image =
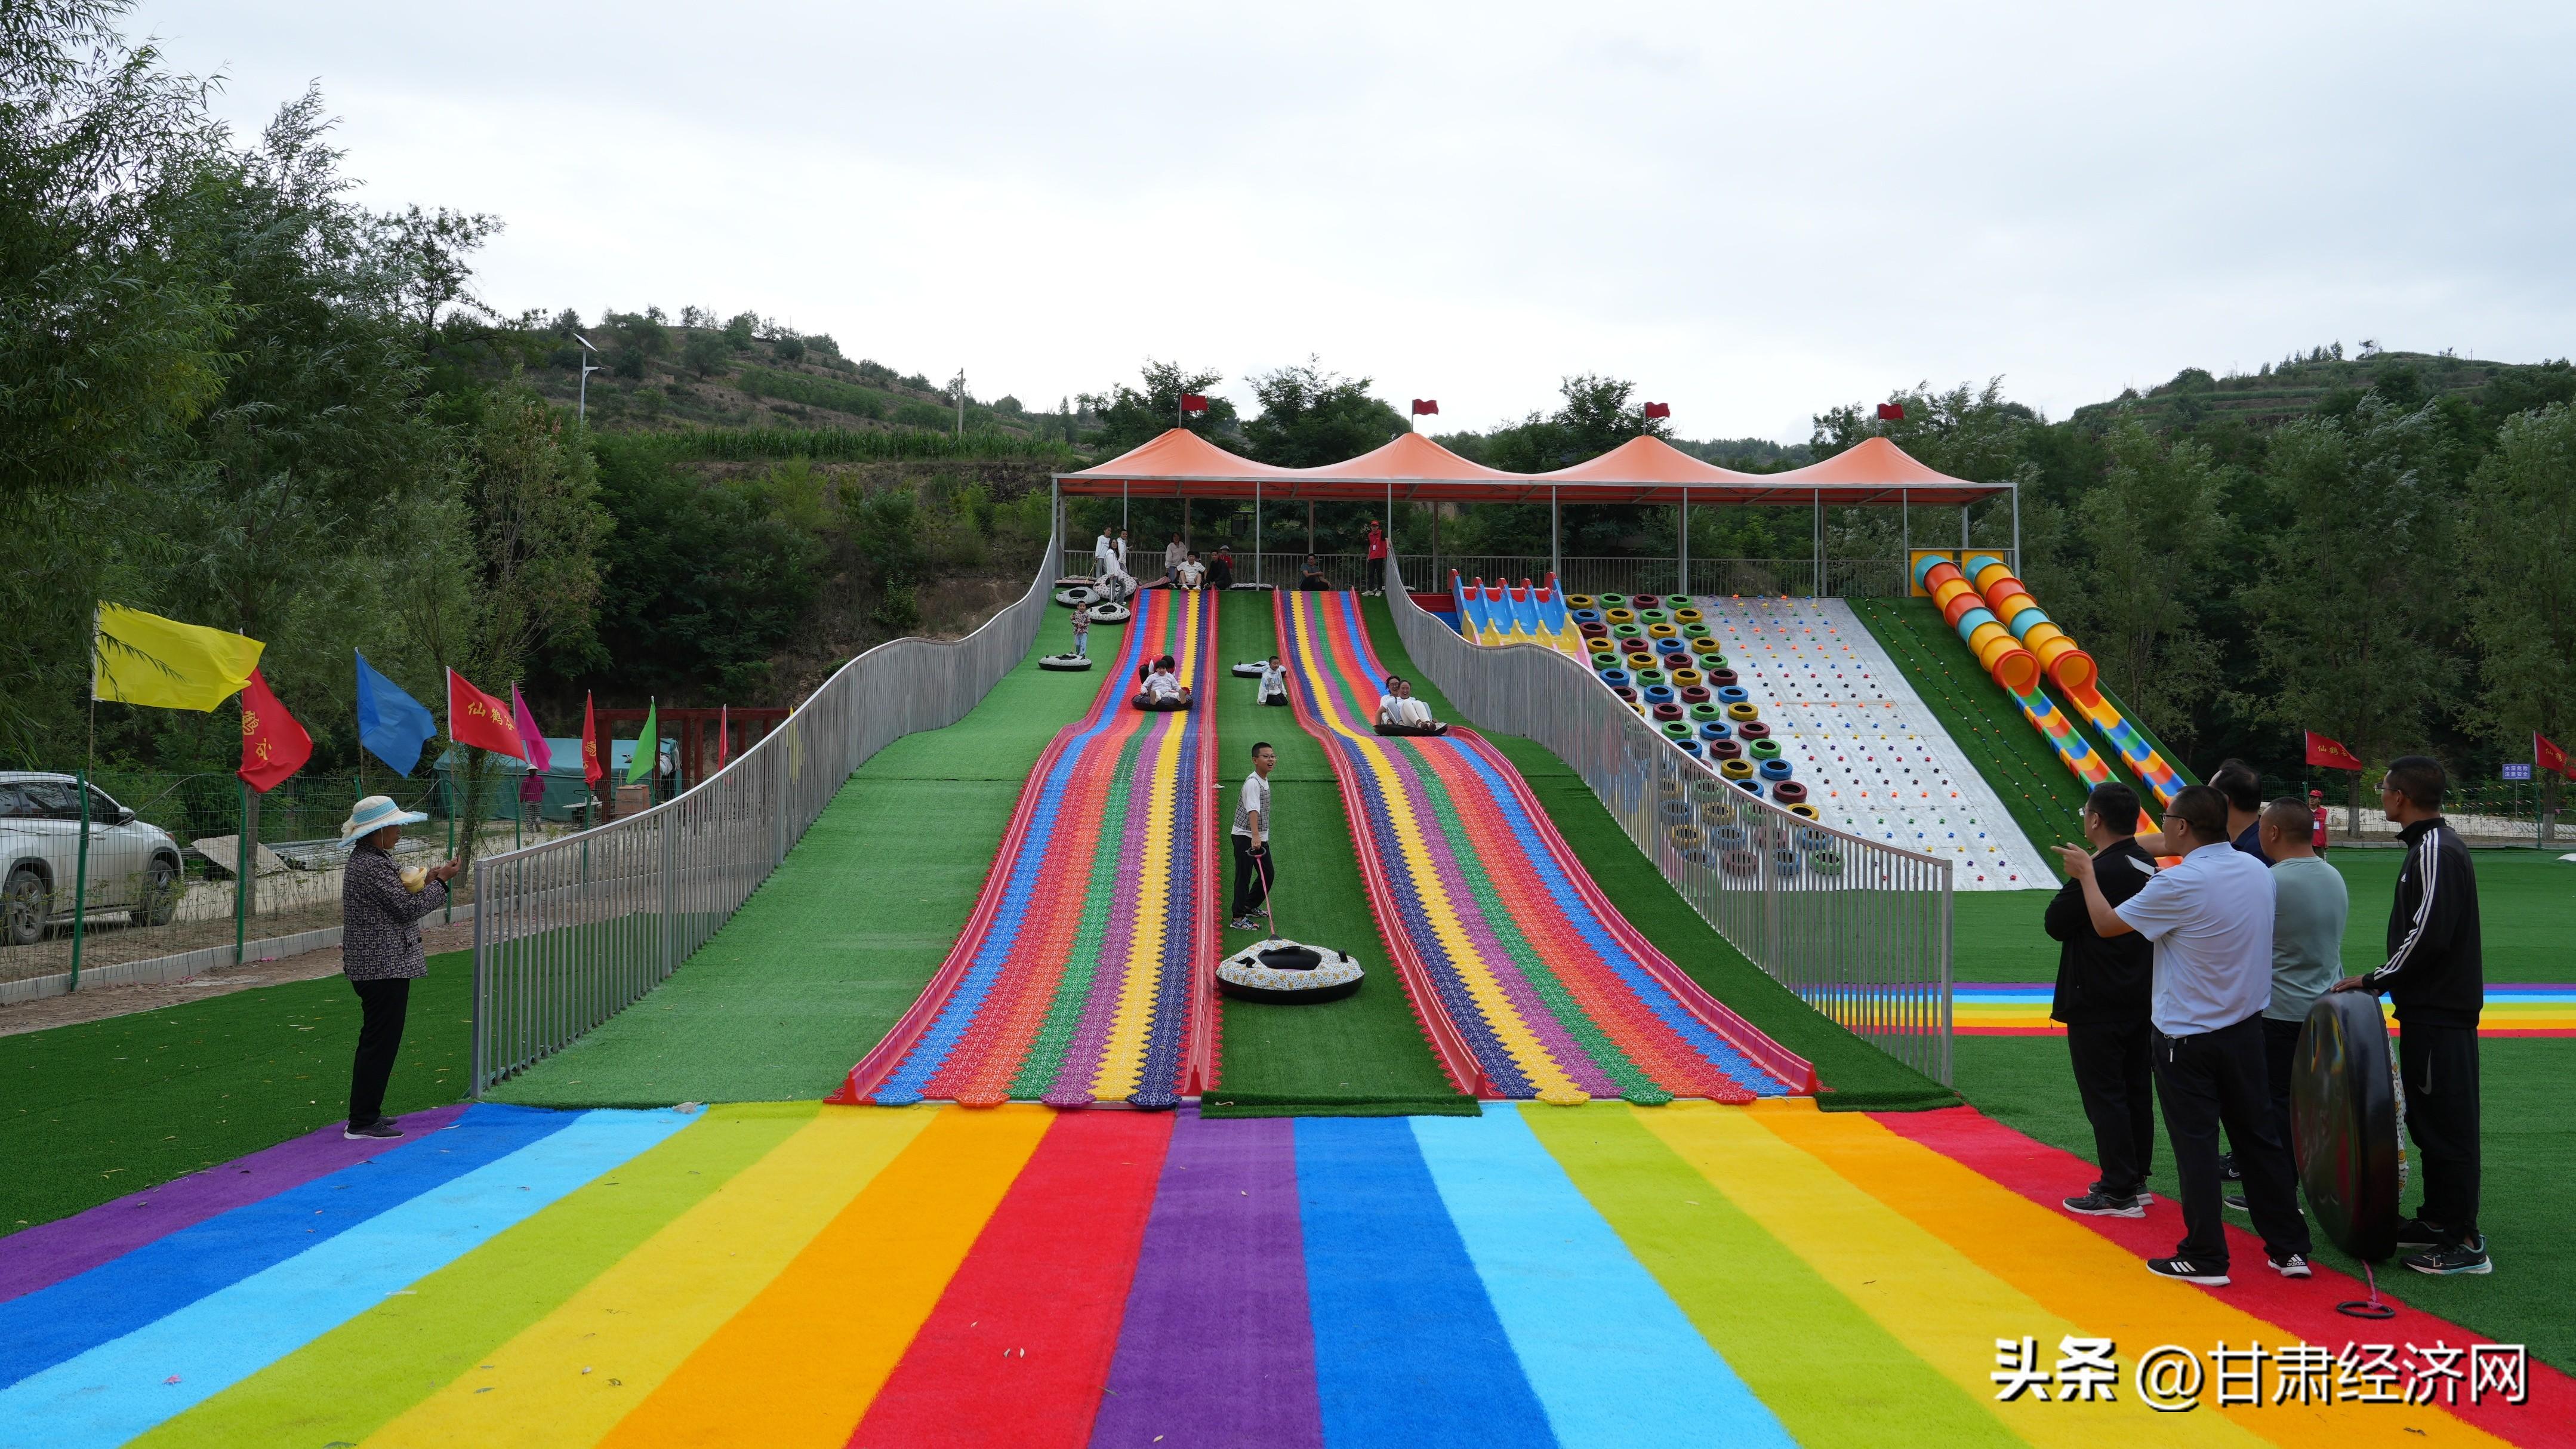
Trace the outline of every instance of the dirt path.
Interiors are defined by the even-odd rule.
[[[104,987],[0,1006],[0,1037],[162,1008],[251,988],[336,975],[341,970],[342,954],[336,945],[287,957],[213,969],[176,983]],[[469,921],[423,927],[424,946],[431,955],[471,948],[473,924]]]

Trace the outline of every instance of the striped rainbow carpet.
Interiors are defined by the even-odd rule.
[[[1812,1070],[1701,990],[1601,897],[1507,758],[1469,730],[1434,739],[1378,737],[1372,727],[1385,679],[1351,593],[1285,591],[1275,596],[1300,723],[1329,746],[1382,931],[1435,1046],[1462,1089],[1483,1096],[1571,1104],[1605,1096],[1649,1104],[1685,1097],[1734,1102],[1811,1089]]]
[[[2217,1291],[2148,1278],[2137,1258],[2174,1240],[2174,1208],[2102,1229],[2044,1205],[2089,1170],[1966,1109],[1879,1119],[1774,1098],[1755,1106],[1492,1108],[1480,1118],[1206,1120],[1179,1113],[760,1104],[676,1112],[551,1112],[488,1105],[416,1116],[403,1143],[346,1143],[332,1129],[0,1242],[0,1445],[25,1446],[807,1446],[1598,1446],[2566,1443],[2576,1432],[2576,1384],[2535,1363],[2525,1404],[2221,1404],[2205,1385],[2192,1412],[2153,1412],[2122,1376],[2114,1402],[1997,1401],[1997,1340],[2109,1337],[2124,1370],[2154,1345],[2476,1341],[2475,1334],[2411,1311],[2382,1328],[2334,1316],[2349,1280],[2286,1283],[2259,1271]]]
[[[1073,1106],[1112,1101],[1167,1108],[1209,1076],[1211,983],[1203,979],[1216,951],[1212,730],[1206,708],[1156,714],[1129,707],[1142,662],[1170,653],[1180,678],[1203,701],[1215,676],[1215,596],[1157,589],[1140,592],[1119,648],[1101,657],[1105,671],[1088,714],[1056,735],[1031,772],[968,927],[909,1013],[851,1072],[835,1101],[896,1105],[935,1099],[988,1107],[1008,1099]]]
[[[1969,1035],[2059,1035],[2064,1027],[2049,1018],[2054,983],[2007,982],[2003,983],[1955,983],[1953,990],[1954,1031]],[[2480,1021],[2481,1037],[2576,1037],[2576,984],[2489,984]],[[2382,1003],[2392,1032],[2399,1030],[2393,1009]]]

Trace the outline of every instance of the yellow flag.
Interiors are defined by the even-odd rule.
[[[93,698],[150,707],[209,711],[245,687],[265,647],[262,642],[211,628],[188,625],[128,607],[101,602],[97,608],[94,647]]]

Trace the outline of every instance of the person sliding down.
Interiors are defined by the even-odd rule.
[[[1174,670],[1173,656],[1165,655],[1155,661],[1135,701],[1138,707],[1153,710],[1186,710],[1191,704],[1191,689],[1179,681]]]
[[[1273,653],[1264,664],[1257,688],[1256,703],[1267,706],[1287,706],[1290,702],[1288,691],[1288,676],[1280,656]]]
[[[1387,679],[1387,693],[1381,696],[1375,730],[1382,735],[1440,736],[1446,733],[1448,726],[1434,721],[1427,706],[1412,695],[1409,683],[1403,677],[1390,675]]]

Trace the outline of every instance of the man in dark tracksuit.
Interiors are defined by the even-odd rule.
[[[2153,951],[2150,941],[2134,932],[2106,939],[2092,925],[2080,880],[2070,879],[2048,906],[2043,925],[2062,946],[2051,1016],[2064,1024],[2078,1093],[2095,1138],[2101,1177],[2082,1195],[2063,1200],[2067,1210],[2080,1214],[2143,1218],[2147,1199],[2142,1190],[2151,1163],[2155,1126],[2152,1094],[2150,996]],[[2133,839],[2140,806],[2131,788],[2115,783],[2098,786],[2088,799],[2083,822],[2104,896],[2115,906],[2129,899],[2155,874],[2155,864]]]
[[[2401,1224],[2397,1239],[2407,1267],[2433,1275],[2490,1273],[2485,1241],[2476,1226],[2480,1179],[2478,1025],[2484,999],[2479,912],[2470,852],[2440,814],[2447,779],[2438,761],[2413,755],[2394,761],[2381,791],[2385,816],[2399,824],[2406,854],[2392,903],[2386,964],[2367,975],[2341,980],[2334,989],[2387,993],[2400,1020],[2399,1058],[2408,1131],[2414,1142],[2424,1195],[2419,1215]]]

